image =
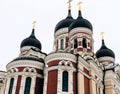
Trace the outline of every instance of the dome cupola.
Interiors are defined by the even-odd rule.
[[[71,1],[67,2],[69,3],[68,12],[68,16],[64,19],[59,22],[58,23],[55,28],[55,32],[56,32],[60,29],[65,28],[70,26],[70,25],[74,20],[71,14]]]
[[[96,57],[98,58],[107,56],[115,58],[115,54],[114,53],[111,49],[107,48],[104,42],[104,40],[102,40],[102,45],[100,49],[96,52]]]
[[[78,16],[76,20],[70,25],[69,30],[70,31],[75,28],[80,27],[84,27],[90,29],[92,32],[93,28],[92,25],[88,20],[83,18],[82,16],[81,9],[81,5],[80,7],[81,2],[77,3],[79,4]]]
[[[110,49],[106,47],[104,40],[104,38],[103,37],[105,36],[103,36],[104,32],[101,33],[102,37],[102,43],[101,47],[96,53],[96,57],[98,58],[107,56],[110,57],[115,58],[115,56],[114,52]]]
[[[21,48],[25,46],[33,46],[40,49],[41,51],[41,44],[39,40],[35,37],[35,29],[33,27],[31,35],[27,38],[25,39],[21,42],[21,47],[20,45]]]

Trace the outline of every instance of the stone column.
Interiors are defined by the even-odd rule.
[[[5,90],[5,94],[8,94],[9,90],[10,82],[11,78],[9,77],[7,77],[7,82]]]
[[[78,84],[77,82],[78,86],[78,94],[84,94],[84,76],[80,71],[80,70],[83,71],[83,66],[78,65],[78,75],[77,73],[78,77]]]
[[[34,94],[35,92],[35,86],[36,80],[36,76],[31,77],[32,79],[31,80],[33,81],[31,81],[30,94]]]
[[[48,79],[47,81],[48,77],[48,72],[45,68],[44,73],[44,85],[43,90],[43,94],[46,94],[47,88],[47,83]]]
[[[24,94],[25,85],[26,77],[27,76],[22,75],[20,88],[20,93],[18,94]]]
[[[90,79],[90,94],[96,94],[97,93],[96,90],[96,82],[92,79]],[[95,76],[93,72],[91,71],[90,70],[89,75],[94,78]]]
[[[17,84],[18,76],[17,74],[14,78],[14,82],[13,87],[12,94],[15,94],[16,90],[16,89]]]

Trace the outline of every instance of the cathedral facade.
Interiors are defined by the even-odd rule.
[[[59,22],[58,23],[55,28],[54,35],[54,47],[52,52],[48,54],[47,54],[41,50],[42,46],[39,40],[36,38],[35,33],[35,28],[33,28],[30,36],[24,39],[21,43],[20,48],[20,52],[19,57],[18,57],[14,59],[6,65],[6,71],[0,71],[0,94],[120,94],[120,65],[116,64],[115,61],[115,56],[114,52],[105,45],[105,41],[103,37],[101,41],[101,46],[99,50],[96,52],[94,52],[94,48],[93,29],[92,25],[87,19],[83,18],[80,7],[78,11],[78,15],[77,19],[74,19],[71,14],[71,10],[70,5],[68,11],[68,16],[64,19]]]

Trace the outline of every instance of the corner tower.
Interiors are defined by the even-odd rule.
[[[7,69],[7,83],[6,87],[5,94],[39,94],[39,92],[43,93],[43,85],[44,79],[43,75],[44,61],[44,57],[47,55],[41,51],[41,44],[39,40],[35,37],[35,28],[33,28],[32,31],[31,35],[27,38],[24,39],[21,44],[20,49],[20,53],[19,57],[16,58],[9,63],[8,63],[6,67]],[[35,26],[35,23],[32,25]]]

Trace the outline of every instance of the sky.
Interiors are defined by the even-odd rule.
[[[66,18],[67,14],[68,6],[67,1],[69,0],[0,0],[0,51],[0,70],[6,71],[6,65],[11,61],[19,56],[20,52],[20,45],[23,39],[27,38],[31,33],[32,29],[32,23],[33,21],[37,21],[35,32],[36,37],[39,39],[42,45],[42,51],[46,53],[50,53],[51,52],[53,48],[54,34],[54,30],[57,23],[61,20],[65,18]],[[115,58],[115,63],[119,63],[120,64],[120,36],[120,0],[81,0],[82,2],[82,14],[84,18],[90,21],[93,26],[94,49],[94,53],[95,52],[101,47],[101,39],[100,32],[105,32],[104,39],[105,37],[105,42],[106,46],[114,51],[116,57]],[[73,0],[71,6],[72,4],[72,16],[77,19],[78,8],[77,4],[80,0]]]

